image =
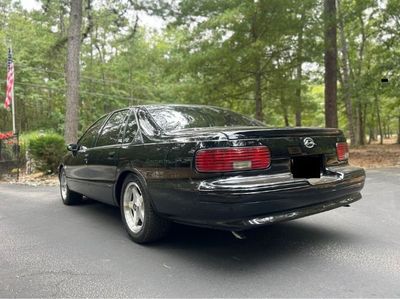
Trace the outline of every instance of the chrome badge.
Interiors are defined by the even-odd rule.
[[[316,144],[312,138],[311,137],[307,137],[303,139],[303,142],[305,147],[310,149],[314,147]]]

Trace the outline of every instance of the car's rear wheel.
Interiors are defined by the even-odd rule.
[[[122,218],[126,231],[133,241],[140,243],[146,243],[158,240],[166,235],[170,227],[170,222],[167,220],[162,218],[156,214],[150,202],[149,196],[146,190],[138,179],[132,175],[128,175],[122,187],[120,206]]]
[[[60,183],[60,191],[62,202],[66,205],[74,205],[79,204],[82,200],[82,195],[78,193],[71,191],[68,186],[67,181],[66,174],[64,168],[61,168],[59,177]]]

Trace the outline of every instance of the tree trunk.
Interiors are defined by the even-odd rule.
[[[373,130],[372,126],[369,126],[369,135],[368,144],[372,144],[371,143],[373,139]]]
[[[290,126],[289,120],[288,109],[288,104],[285,97],[284,90],[282,87],[280,90],[280,103],[282,108],[282,112],[284,120],[285,126],[288,127]],[[282,81],[285,81],[283,76]]]
[[[296,108],[295,106],[296,112],[296,127],[301,127],[301,83],[303,75],[302,68],[303,63],[302,62],[303,41],[303,32],[302,32],[298,34],[299,41],[299,45],[297,50],[298,52],[297,56],[298,58],[296,74],[297,87],[296,88]]]
[[[371,113],[371,118],[369,128],[369,137],[368,144],[371,144],[371,142],[376,140],[376,135],[375,137],[376,133],[375,133],[376,131],[374,125],[375,124],[374,113]]]
[[[338,5],[339,19],[339,25],[341,46],[342,58],[343,80],[343,85],[342,85],[345,103],[346,115],[348,124],[348,128],[350,140],[352,145],[356,144],[354,129],[353,122],[353,115],[351,95],[350,81],[349,68],[349,64],[348,47],[344,29],[343,16],[341,15],[340,4],[340,0],[337,0]]]
[[[295,125],[299,127],[303,124],[301,124],[302,120],[302,116],[301,111],[302,113],[301,94],[302,75],[303,53],[303,31],[304,27],[303,25],[304,15],[304,11],[301,16],[301,27],[298,34],[297,39],[298,37],[297,59],[296,79],[297,83],[296,92],[295,113]]]
[[[80,71],[80,57],[81,35],[82,13],[82,0],[71,0],[70,19],[68,33],[67,63],[66,70],[67,89],[66,94],[67,95],[66,102],[65,129],[65,141],[68,143],[74,143],[77,141],[79,116],[79,93]]]
[[[255,77],[255,101],[256,115],[256,119],[260,121],[262,121],[264,120],[263,113],[262,101],[261,84],[262,77],[260,72],[256,72]]]
[[[383,142],[383,132],[381,119],[380,114],[380,109],[379,104],[378,95],[375,95],[375,101],[377,117],[379,131],[380,137],[380,143],[382,146]]]
[[[355,122],[355,144],[358,145],[364,145],[365,143],[365,132],[367,111],[366,110],[367,104],[364,104],[358,99],[355,105],[355,110],[354,114]],[[374,105],[372,109],[375,109]]]
[[[367,105],[365,102],[363,106],[362,121],[362,139],[363,145],[365,144],[366,130],[367,114]]]
[[[336,34],[337,36],[336,27],[336,0],[324,0],[324,16],[325,30],[324,34],[325,38],[325,54],[324,58],[325,66],[325,122],[326,127],[338,127],[337,104],[337,49]]]
[[[356,145],[360,145],[361,141],[360,140],[360,123],[359,114],[360,116],[359,109],[359,103],[356,103],[354,107],[355,113],[355,143]]]
[[[365,145],[365,122],[364,120],[365,116],[363,112],[362,105],[359,101],[356,106],[356,115],[357,113],[356,121],[357,137],[356,144],[359,145]]]
[[[400,144],[400,114],[399,112],[398,121],[398,126],[397,139],[397,143]]]
[[[262,82],[261,63],[259,55],[255,55],[254,60],[254,65],[255,69],[254,74],[254,89],[255,111],[255,115],[256,119],[260,121],[264,121],[263,113],[262,96]],[[252,20],[251,31],[251,35],[254,44],[258,41],[259,35],[257,30],[258,28],[257,24],[258,2],[254,2],[254,12]]]
[[[284,114],[284,118],[285,126],[288,127],[290,126],[289,121],[287,110],[285,108]]]

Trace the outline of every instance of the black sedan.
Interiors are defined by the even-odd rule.
[[[229,230],[240,236],[241,232],[248,229],[281,221],[290,220],[344,206],[361,199],[360,191],[364,185],[365,173],[363,169],[348,165],[348,146],[342,132],[337,129],[309,128],[270,128],[257,121],[225,109],[207,106],[183,105],[147,105],[118,110],[103,116],[87,129],[77,143],[68,145],[69,152],[60,165],[60,186],[62,201],[67,205],[80,203],[83,196],[120,207],[123,222],[130,237],[140,244],[158,239],[166,234],[172,222]]]

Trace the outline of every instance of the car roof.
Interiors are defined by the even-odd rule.
[[[209,105],[193,104],[165,104],[159,103],[161,104],[149,104],[133,106],[136,108],[148,108],[167,107],[188,107],[205,108],[210,108],[225,109],[225,108],[214,106]]]
[[[175,104],[162,103],[158,104],[147,104],[130,106],[124,107],[117,109],[116,109],[105,114],[106,115],[111,114],[115,112],[127,109],[136,109],[145,108],[143,109],[152,108],[175,107],[183,107],[202,108],[209,108],[223,110],[229,110],[228,108],[215,106],[210,105],[192,104]]]

